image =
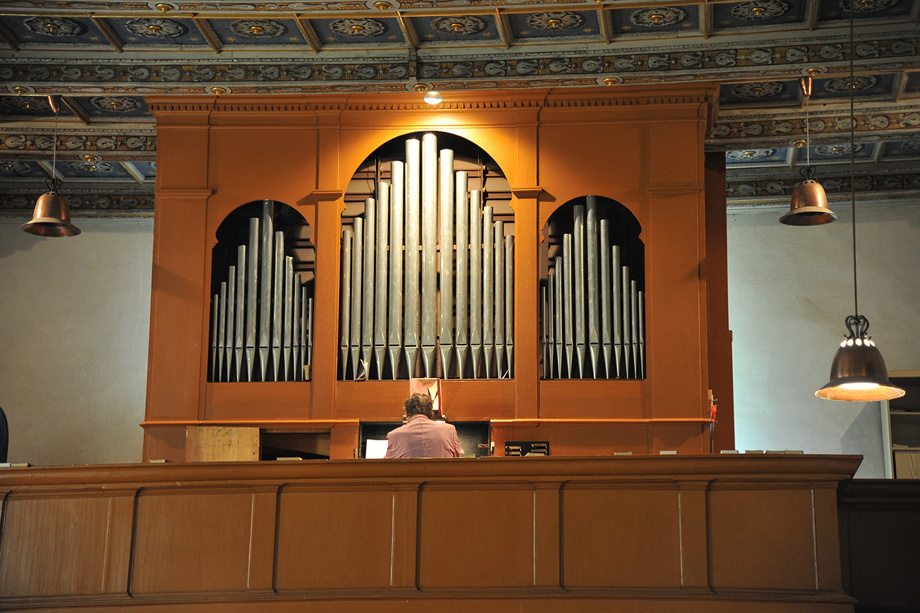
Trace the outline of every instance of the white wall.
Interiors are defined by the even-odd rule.
[[[730,326],[733,332],[733,352],[736,447],[741,450],[799,449],[809,453],[859,454],[865,456],[857,476],[868,478],[884,477],[879,403],[852,403],[817,399],[812,393],[827,382],[833,356],[846,331],[844,320],[854,309],[850,203],[831,203],[840,218],[835,223],[814,227],[792,227],[777,223],[784,210],[731,211],[728,218],[728,242]],[[859,309],[870,321],[870,332],[891,370],[920,369],[920,331],[917,305],[920,300],[920,204],[860,207],[857,211],[857,238]]]
[[[153,220],[76,220],[84,234],[68,239],[38,238],[18,230],[23,220],[4,219],[0,221],[0,404],[7,413],[11,428],[10,459],[39,465],[124,462],[141,460],[148,335]],[[728,220],[730,323],[733,334],[737,449],[800,449],[810,453],[854,453],[866,456],[859,477],[883,477],[879,403],[844,403],[816,399],[812,392],[826,382],[834,352],[845,331],[844,320],[853,310],[849,206],[836,206],[841,219],[824,227],[804,228],[783,226],[777,221],[783,211],[731,211]],[[920,369],[920,327],[916,326],[920,296],[920,206],[872,207],[859,211],[860,311],[871,320],[871,332],[891,369]]]
[[[74,221],[83,234],[69,238],[36,237],[21,231],[18,226],[29,219],[0,219],[0,404],[8,416],[10,431],[9,461],[39,465],[138,462],[142,456],[142,429],[137,425],[144,419],[152,250],[153,220],[99,220],[79,218]]]

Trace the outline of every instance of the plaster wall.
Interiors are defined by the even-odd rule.
[[[816,227],[783,226],[777,220],[785,211],[734,209],[728,214],[729,315],[733,338],[734,396],[736,447],[741,450],[795,449],[818,454],[859,454],[865,457],[856,477],[884,478],[881,430],[880,403],[852,403],[817,399],[812,393],[827,382],[833,356],[846,331],[844,321],[854,308],[850,204],[834,202],[830,206],[839,216],[838,222]],[[892,206],[861,206],[857,211],[857,238],[859,309],[870,320],[870,333],[885,358],[889,370],[920,369],[920,327],[916,326],[920,284],[920,204]]]
[[[153,220],[105,220],[78,218],[74,221],[83,233],[75,238],[39,238],[18,229],[24,219],[0,219],[0,403],[8,418],[10,430],[9,461],[42,465],[60,465],[137,462],[141,460],[143,433],[138,424],[144,419],[153,227]]]

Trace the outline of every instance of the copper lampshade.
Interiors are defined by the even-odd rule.
[[[837,215],[828,208],[827,196],[823,186],[812,178],[813,172],[813,167],[807,167],[802,173],[805,180],[795,187],[792,196],[790,211],[780,218],[780,222],[787,225],[806,226],[819,225],[829,223],[837,219]]]
[[[51,237],[66,237],[78,235],[82,232],[70,222],[70,213],[66,200],[52,189],[40,196],[35,206],[32,220],[22,225],[21,230],[37,235]]]
[[[847,326],[851,333],[837,351],[832,363],[829,382],[815,393],[816,397],[833,400],[864,402],[887,400],[904,396],[905,390],[896,387],[889,381],[887,367],[881,354],[875,344],[866,334],[868,322],[864,316],[848,316]]]

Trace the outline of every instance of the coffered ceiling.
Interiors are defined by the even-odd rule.
[[[412,91],[420,84],[439,90],[447,101],[456,90],[642,85],[705,80],[719,83],[719,114],[705,145],[709,151],[726,153],[729,206],[786,205],[807,157],[832,200],[849,201],[852,149],[858,202],[918,202],[920,186],[920,0],[764,0],[664,3],[656,1],[538,2],[527,0],[382,0],[327,2],[240,2],[231,0],[155,2],[67,0],[5,0],[0,7],[0,214],[28,216],[51,171],[55,118],[45,96],[62,94],[56,170],[75,215],[148,215],[152,212],[156,164],[156,134],[145,94],[269,95]],[[798,80],[810,72],[815,80],[807,104]],[[849,79],[851,60],[855,74],[851,115]],[[851,117],[855,117],[855,148],[851,147]],[[805,139],[807,110],[809,147],[796,145]]]

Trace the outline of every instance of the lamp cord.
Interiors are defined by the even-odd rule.
[[[55,121],[54,122],[53,149],[52,174],[52,186],[56,182],[56,149],[58,134],[58,112],[53,109]]]
[[[858,299],[856,241],[856,228],[855,165],[855,123],[856,123],[854,98],[856,85],[854,64],[855,52],[854,17],[854,0],[850,0],[849,10],[850,14],[850,78],[849,82],[850,96],[850,111],[851,119],[850,132],[851,150],[850,155],[851,195],[853,271],[854,291],[854,302],[855,314],[859,316]]]

